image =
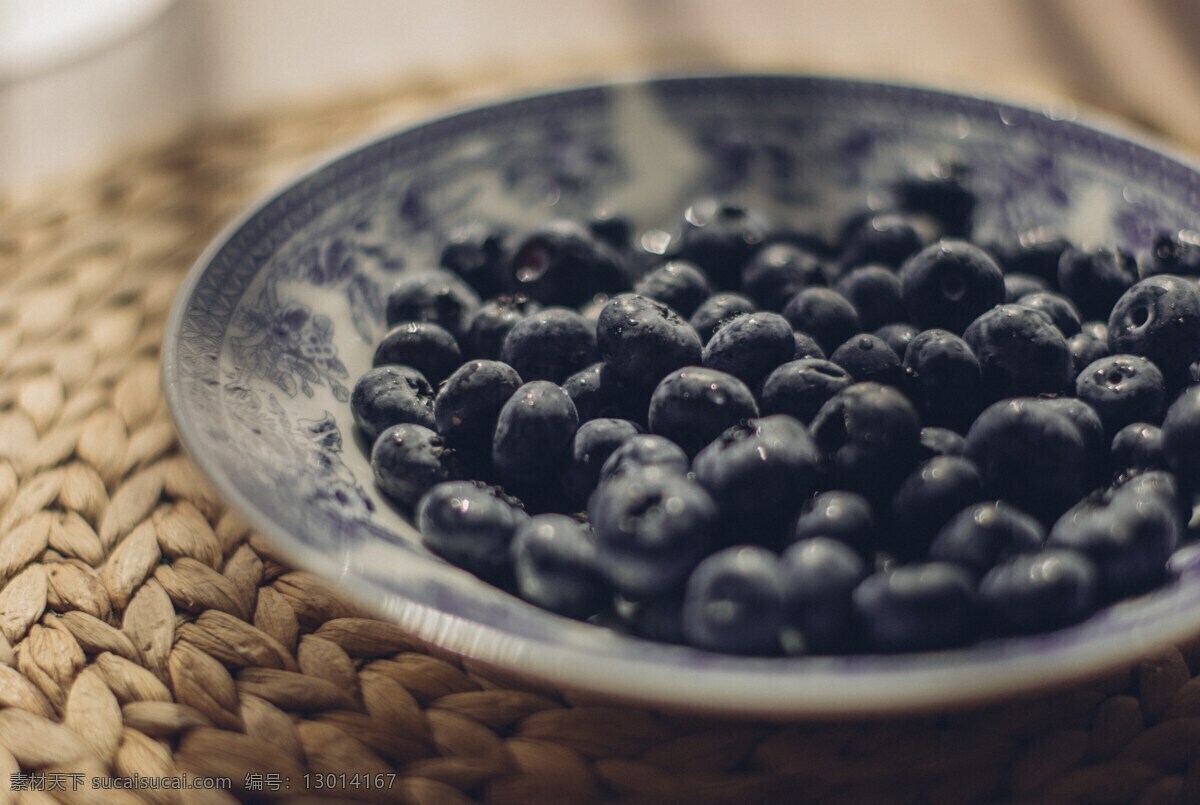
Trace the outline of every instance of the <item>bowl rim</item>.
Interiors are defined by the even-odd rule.
[[[185,414],[177,355],[181,327],[199,281],[232,238],[280,197],[358,152],[431,126],[528,101],[639,85],[712,80],[801,80],[853,87],[910,91],[949,101],[967,100],[1027,115],[1039,115],[1129,144],[1195,175],[1200,186],[1200,164],[1117,117],[1075,109],[1069,118],[1052,118],[1047,110],[985,95],[911,83],[807,73],[761,72],[709,72],[656,75],[567,86],[471,104],[361,138],[316,159],[313,164],[269,188],[221,229],[196,259],[179,286],[164,329],[160,382],[183,448],[232,509],[285,554],[292,564],[338,586],[337,592],[367,612],[390,621],[427,644],[482,665],[565,691],[656,709],[778,720],[895,716],[958,709],[1051,692],[1128,666],[1150,651],[1200,634],[1200,583],[1147,595],[1178,599],[1170,611],[1195,612],[1193,619],[1142,617],[1120,643],[1096,656],[1095,640],[1064,648],[1051,646],[1034,662],[1021,662],[1028,652],[1005,653],[987,642],[943,652],[839,658],[740,658],[651,643],[688,661],[638,674],[628,660],[578,650],[577,646],[518,635],[408,599],[360,578],[351,580],[349,566],[331,573],[325,553],[294,538],[251,500],[204,447],[204,436]],[[1058,636],[1078,631],[1080,625],[1034,638],[1014,638],[997,644],[1039,640],[1053,644]],[[666,671],[687,666],[695,670],[685,685]],[[595,629],[589,625],[545,613],[564,622],[563,629]],[[1006,662],[1006,674],[986,673],[1001,659]],[[854,668],[867,663],[882,670]]]

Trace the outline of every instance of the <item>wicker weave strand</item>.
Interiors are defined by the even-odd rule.
[[[395,774],[385,788],[334,790],[337,798],[428,803],[634,800],[699,802],[802,799],[829,803],[1076,802],[1197,803],[1200,795],[1200,646],[1164,649],[1101,681],[1051,696],[943,716],[843,724],[735,723],[581,700],[494,674],[420,644],[394,626],[369,618],[312,575],[294,571],[224,505],[179,448],[158,385],[158,356],[165,316],[184,272],[222,222],[318,152],[380,124],[464,100],[464,89],[408,86],[383,95],[226,124],[136,153],[97,176],[0,212],[0,802],[207,802],[308,797],[304,774]],[[192,774],[230,778],[232,791],[9,791],[15,774],[37,772],[95,776]],[[282,775],[287,790],[247,790],[256,773]]]

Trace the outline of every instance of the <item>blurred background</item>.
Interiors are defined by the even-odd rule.
[[[1200,4],[1192,0],[845,0],[835,3],[818,0],[623,0],[603,3],[539,0],[0,0],[0,196],[19,195],[81,173],[121,150],[214,120],[368,93],[456,86],[455,104],[586,81],[651,74],[729,70],[797,70],[911,81],[1117,117],[1200,154]]]

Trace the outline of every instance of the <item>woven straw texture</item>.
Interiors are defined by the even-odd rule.
[[[1165,648],[1122,672],[1056,695],[940,716],[846,724],[770,724],[724,721],[589,702],[496,676],[416,643],[396,628],[357,611],[318,578],[292,569],[225,507],[179,448],[159,387],[159,349],[165,318],[183,274],[218,227],[252,200],[325,150],[378,126],[479,97],[479,86],[470,91],[427,85],[215,126],[138,152],[94,177],[0,210],[0,801],[223,802],[263,798],[453,802],[728,801],[808,801],[856,803],[1045,802],[1200,803],[1200,647]],[[100,790],[9,791],[32,772],[158,778],[181,773],[230,778],[231,791]],[[318,789],[309,774],[383,773],[383,787]],[[258,791],[250,774],[279,774],[287,784]]]

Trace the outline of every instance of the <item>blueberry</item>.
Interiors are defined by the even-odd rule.
[[[439,258],[439,265],[457,274],[482,298],[489,298],[499,294],[508,286],[504,273],[508,258],[508,231],[476,222],[452,230]]]
[[[886,531],[886,547],[899,558],[915,559],[925,556],[935,535],[958,512],[983,498],[983,484],[978,468],[967,458],[940,456],[932,459],[919,466],[900,486],[891,502],[889,527]]]
[[[818,343],[810,336],[799,331],[793,331],[793,338],[795,346],[793,354],[793,360],[798,360],[806,358],[810,358],[825,359],[827,356]]]
[[[1083,317],[1093,319],[1106,317],[1117,301],[1137,281],[1137,268],[1134,256],[1121,248],[1097,247],[1089,249],[1070,247],[1061,254],[1058,269],[1058,285],[1075,303]]]
[[[1098,360],[1084,368],[1077,377],[1075,387],[1077,397],[1092,406],[1102,421],[1106,432],[1110,437],[1127,425],[1137,422],[1160,423],[1164,412],[1166,391],[1163,375],[1152,362],[1134,355],[1112,355]]]
[[[1098,602],[1098,574],[1094,565],[1084,556],[1071,550],[1048,550],[1015,556],[989,571],[980,584],[979,599],[985,618],[992,629],[1003,634],[1031,634],[1059,629],[1082,621],[1096,609]]]
[[[1030,405],[1045,407],[1064,415],[1071,421],[1081,435],[1085,446],[1086,466],[1085,479],[1090,488],[1104,483],[1109,447],[1109,440],[1102,421],[1096,411],[1086,402],[1080,399],[1067,397],[1047,397],[1028,401]]]
[[[426,270],[402,278],[388,296],[386,304],[386,322],[389,327],[408,321],[428,321],[443,327],[457,339],[461,339],[467,331],[469,321],[480,304],[480,298],[473,289],[453,273],[443,270]]]
[[[914,254],[905,261],[899,272],[903,301],[910,321],[924,329],[939,328],[960,333],[979,316],[1005,300],[1004,279],[998,264],[983,250],[965,241],[942,240]]]
[[[812,422],[811,427],[815,440],[825,459],[831,482],[835,487],[857,492],[872,500],[887,500],[916,464],[919,448],[919,420],[916,410],[902,393],[891,387],[873,383],[857,383],[841,391],[824,404]]]
[[[969,574],[955,565],[934,562],[901,566],[890,571],[878,572],[866,578],[854,591],[852,600],[860,628],[869,647],[882,652],[924,651],[958,646],[971,640],[979,630],[975,584]]]
[[[855,228],[844,241],[840,257],[840,264],[847,269],[868,264],[881,264],[895,268],[911,255],[919,251],[935,239],[935,229],[928,220],[913,214],[884,212],[870,216]]]
[[[611,453],[601,467],[598,481],[603,482],[615,476],[654,466],[683,475],[688,473],[690,465],[688,457],[678,445],[666,438],[652,434],[638,434],[626,440]]]
[[[784,648],[791,653],[803,652],[817,654],[842,652],[852,648],[856,641],[852,595],[855,588],[867,576],[867,567],[855,550],[842,542],[822,536],[800,540],[787,549],[781,557],[784,591],[784,614],[781,632]]]
[[[592,299],[595,295],[619,293],[630,289],[630,282],[620,256],[606,244],[593,237],[585,228],[571,221],[557,220],[546,223],[525,235],[515,248],[508,265],[509,286],[543,304],[577,307]]]
[[[757,312],[738,315],[722,324],[703,348],[702,358],[704,366],[736,377],[752,388],[777,367],[793,359],[796,343],[790,323],[778,313]]]
[[[825,287],[828,283],[823,262],[819,256],[796,246],[785,243],[774,243],[763,248],[742,268],[741,289],[763,309],[778,312],[797,293],[809,287]]]
[[[687,643],[695,647],[716,651],[744,654],[770,654],[779,652],[779,631],[783,621],[784,574],[777,556],[768,550],[753,546],[736,546],[718,552],[706,558],[697,566],[688,579],[682,610],[684,635]]]
[[[878,328],[873,334],[884,340],[898,356],[903,357],[906,353],[908,345],[921,331],[907,322],[897,322]]]
[[[974,210],[977,202],[976,195],[967,187],[968,169],[960,162],[939,162],[920,174],[906,177],[895,183],[893,190],[897,206],[902,210],[927,214],[936,220],[945,234],[951,237],[968,237],[972,230]]]
[[[418,371],[407,366],[389,365],[370,369],[358,379],[351,393],[350,404],[354,421],[368,439],[373,442],[382,431],[393,425],[405,422],[421,425],[431,429],[435,427],[434,408],[434,392],[427,380]]]
[[[934,426],[922,427],[920,434],[921,452],[921,460],[925,461],[936,456],[962,456],[965,451],[965,438],[959,433],[950,429]]]
[[[685,319],[691,317],[700,305],[712,295],[712,290],[706,276],[694,265],[681,261],[671,261],[647,273],[634,287],[634,292],[639,295],[668,306]]]
[[[1140,422],[1135,422],[1120,429],[1113,438],[1110,451],[1110,468],[1115,478],[1151,469],[1168,469],[1162,433],[1161,429],[1151,424]]]
[[[1081,332],[1070,337],[1067,341],[1068,350],[1071,352],[1072,366],[1079,371],[1102,358],[1107,357],[1110,353],[1106,337],[1103,341],[1089,333]]]
[[[656,387],[651,397],[648,418],[649,430],[673,440],[691,456],[737,422],[759,415],[753,395],[744,383],[731,375],[703,367],[687,367],[667,375]]]
[[[649,396],[640,389],[632,388],[617,378],[608,364],[600,361],[568,377],[562,386],[575,404],[580,421],[584,422],[602,417],[628,419],[641,424],[645,423]]]
[[[1165,455],[1168,465],[1186,489],[1200,492],[1200,384],[1188,388],[1170,405],[1162,425],[1162,435]]]
[[[1087,450],[1083,435],[1066,414],[1029,399],[1010,399],[994,403],[981,413],[966,435],[966,455],[980,468],[986,490],[992,495],[1037,517],[1044,522],[1052,522],[1083,496],[1087,489]]]
[[[703,343],[708,341],[722,323],[736,315],[755,312],[756,306],[752,300],[742,294],[725,292],[712,295],[700,305],[692,315],[689,322],[697,332]]]
[[[627,217],[607,208],[599,208],[593,212],[587,221],[587,229],[593,237],[620,253],[626,252],[632,248],[635,228],[633,222]]]
[[[989,244],[988,249],[996,258],[1006,274],[1027,274],[1041,278],[1051,290],[1058,288],[1058,273],[1060,260],[1064,252],[1071,247],[1071,243],[1060,233],[1049,227],[1030,227],[1021,230],[1015,239]]]
[[[881,265],[866,265],[852,269],[841,277],[833,287],[852,304],[859,316],[861,327],[866,330],[875,330],[885,325],[901,321],[906,317],[906,311],[902,296],[902,284],[900,278],[893,270]]]
[[[1006,273],[1004,277],[1005,293],[1005,302],[1010,303],[1016,303],[1021,297],[1050,290],[1050,285],[1042,278],[1031,274],[1013,273]]]
[[[1176,232],[1162,231],[1154,236],[1151,249],[1139,255],[1138,265],[1140,278],[1165,274],[1192,277],[1200,277],[1200,234],[1190,229]]]
[[[962,336],[980,362],[982,372],[984,402],[1015,397],[1062,393],[1068,389],[1073,378],[1071,358],[1065,339],[1044,313],[1016,305],[1001,305],[983,314],[968,326]]]
[[[570,517],[560,514],[542,514],[528,519],[519,526],[513,536],[510,548],[517,592],[524,599],[553,612],[575,618],[584,618],[605,606],[609,591],[598,571],[595,546],[586,527]]]
[[[485,579],[496,581],[505,579],[510,572],[510,544],[516,529],[530,518],[517,504],[494,487],[475,481],[451,481],[437,484],[422,497],[417,507],[416,521],[424,543],[434,552],[461,567]]]
[[[835,395],[855,382],[846,370],[834,363],[816,357],[788,362],[774,370],[764,381],[760,397],[763,414],[787,414],[805,423],[810,423],[823,405]]]
[[[851,303],[835,291],[827,288],[809,288],[798,293],[785,305],[782,314],[794,329],[806,333],[815,339],[825,353],[829,354],[853,335],[863,330],[858,315]]]
[[[596,331],[600,353],[614,374],[629,385],[650,389],[675,369],[700,363],[703,347],[695,330],[674,311],[662,304],[635,294],[622,294],[609,301],[601,312]]]
[[[876,549],[877,527],[871,503],[861,495],[843,490],[833,490],[820,493],[810,500],[796,517],[792,530],[791,541],[797,543],[822,538],[830,538],[855,549],[860,555],[868,556]]]
[[[1061,294],[1050,291],[1041,291],[1029,294],[1018,299],[1017,304],[1045,312],[1065,338],[1069,338],[1081,332],[1082,321],[1079,312],[1069,298]]]
[[[646,467],[636,471],[617,474],[600,485],[589,502],[588,511],[593,526],[599,567],[602,574],[618,591],[636,598],[666,594],[682,585],[692,570],[711,550],[718,514],[716,503],[700,485],[670,468]]]
[[[596,360],[596,329],[577,312],[565,308],[549,307],[528,315],[513,326],[505,338],[501,351],[501,360],[510,365],[526,380],[548,380],[555,383],[561,383],[574,373],[587,367]]]
[[[1000,501],[990,501],[968,506],[953,516],[935,535],[929,550],[929,558],[935,561],[952,563],[969,571],[979,579],[1001,561],[1013,555],[1032,552],[1040,550],[1046,538],[1045,530],[1038,520],[1007,503]]]
[[[500,409],[492,447],[492,460],[502,482],[522,497],[547,491],[558,484],[571,462],[571,444],[578,426],[578,416],[570,397],[558,386],[547,381],[532,381],[521,386]]]
[[[1176,390],[1193,381],[1192,367],[1200,358],[1200,287],[1193,281],[1169,275],[1160,275],[1140,281],[1121,296],[1114,306],[1108,319],[1109,345],[1113,353],[1129,353],[1147,358],[1161,370],[1169,389]]]
[[[830,357],[831,361],[846,370],[856,382],[874,382],[899,387],[904,386],[905,374],[900,359],[883,340],[874,335],[860,334],[849,339],[836,349]]]
[[[777,544],[803,500],[815,491],[820,461],[820,455],[806,427],[794,418],[782,414],[747,420],[728,429],[696,455],[691,467],[697,480],[709,493],[720,507],[725,533],[735,535],[735,542]]]
[[[1095,563],[1103,596],[1111,601],[1144,592],[1165,580],[1166,563],[1179,544],[1183,528],[1177,512],[1161,497],[1116,493],[1107,501],[1085,500],[1066,512],[1054,525],[1047,541],[1047,547],[1076,550]]]
[[[387,332],[377,347],[373,359],[373,366],[394,365],[407,365],[421,373],[433,387],[439,386],[462,362],[460,349],[453,335],[439,325],[429,322],[405,322],[397,325]]]
[[[911,341],[904,356],[903,366],[908,378],[911,392],[925,423],[965,432],[982,408],[982,371],[978,360],[965,340],[945,330],[933,329],[922,332]]]
[[[492,442],[500,410],[523,383],[522,377],[510,366],[497,361],[476,360],[465,363],[450,376],[437,395],[434,411],[438,430],[449,445],[459,450],[488,449]]]
[[[567,485],[573,501],[582,507],[598,483],[602,467],[614,451],[630,439],[642,432],[639,426],[627,420],[611,418],[599,418],[583,423],[576,432],[572,444],[572,462],[567,479]]]
[[[511,329],[520,321],[530,314],[540,310],[541,306],[522,295],[502,296],[484,302],[476,311],[469,321],[466,334],[462,340],[462,347],[467,357],[490,360],[500,360],[504,340]]]
[[[370,458],[376,483],[385,494],[399,505],[411,509],[426,492],[434,486],[448,479],[451,452],[437,433],[426,427],[410,423],[401,423],[385,429],[374,442]]]
[[[743,266],[749,261],[765,239],[768,227],[758,214],[739,206],[721,203],[712,199],[703,199],[691,205],[685,213],[684,226],[674,258],[692,262],[703,270],[717,289],[728,290],[737,288]]]

